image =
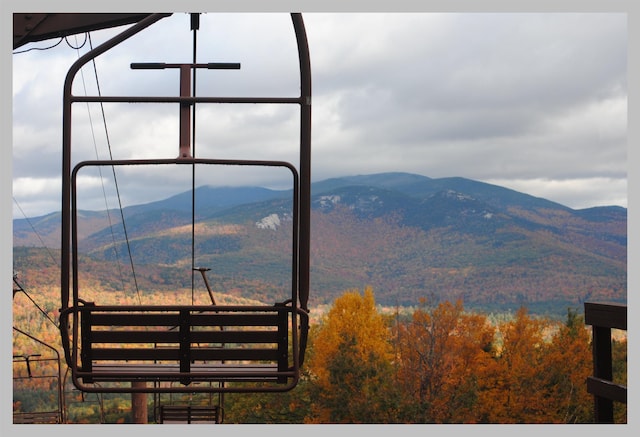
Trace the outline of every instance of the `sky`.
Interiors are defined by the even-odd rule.
[[[296,66],[292,64],[292,32],[286,11],[303,10],[311,54],[313,91],[312,180],[339,176],[403,170],[434,178],[458,176],[496,184],[576,208],[604,205],[626,206],[633,193],[634,156],[628,99],[633,62],[631,43],[638,40],[635,0],[573,1],[433,0],[420,7],[413,1],[268,1],[218,0],[214,11],[277,12],[268,16],[217,16],[208,2],[145,0],[112,0],[101,8],[108,12],[136,12],[160,9],[172,11],[206,10],[198,33],[199,61],[241,62],[241,71],[198,73],[203,92],[296,93]],[[3,260],[11,259],[11,210],[15,219],[46,214],[60,209],[61,127],[62,84],[67,70],[79,54],[64,41],[53,49],[11,54],[9,30],[12,26],[10,12],[26,10],[41,12],[54,9],[46,0],[2,0],[2,31],[2,142],[12,146],[12,159],[0,159],[3,205],[0,221]],[[286,158],[297,145],[292,143],[295,113],[267,108],[211,113],[198,107],[197,146],[200,151],[222,156]],[[103,94],[125,92],[176,93],[177,78],[169,72],[128,72],[128,63],[148,61],[190,62],[191,38],[185,13],[179,12],[162,20],[109,60],[97,59],[98,78]],[[177,152],[175,108],[167,107],[157,112],[109,107],[104,109],[111,145],[117,156],[156,154],[172,156]],[[91,124],[86,106],[78,109],[79,129],[74,131],[74,150],[81,159],[106,156],[105,128],[99,110],[91,108]],[[55,9],[61,12],[94,12],[97,2],[57,1]],[[91,67],[83,71],[87,93],[95,93],[96,83]],[[147,178],[147,189],[169,186],[173,175],[164,173],[162,182]],[[635,264],[635,227],[630,227],[629,265]],[[205,33],[220,31],[212,49],[204,50]],[[84,188],[99,193],[102,182],[88,176]],[[91,33],[94,47],[114,33],[104,31]],[[2,413],[9,424],[9,396],[4,395]],[[0,265],[6,285],[10,276],[10,261]],[[629,290],[636,289],[635,269],[629,269]],[[513,428],[492,427],[490,432],[512,434]],[[629,292],[629,308],[633,313],[635,293]],[[68,42],[81,46],[84,36],[80,35]],[[23,47],[47,47],[53,40]],[[5,332],[11,319],[5,304]],[[84,93],[81,78],[73,92]],[[9,343],[3,341],[4,356],[9,356]],[[135,204],[135,191],[127,200]],[[635,209],[628,210],[631,224]],[[628,330],[634,330],[634,316]]]
[[[415,173],[434,178],[458,176],[499,185],[576,208],[614,205],[627,207],[627,175],[628,93],[627,84],[628,16],[624,13],[513,12],[390,12],[311,12],[303,14],[310,50],[312,77],[312,181],[334,177],[395,171]],[[13,218],[33,217],[60,210],[62,87],[67,70],[77,58],[124,28],[116,28],[70,38],[45,51],[60,40],[49,40],[22,46],[12,54]],[[296,96],[299,85],[294,33],[288,13],[220,13],[203,13],[197,36],[197,62],[241,62],[241,70],[197,72],[198,95]],[[101,95],[178,95],[177,70],[129,70],[130,62],[191,62],[193,38],[187,13],[177,12],[121,45],[85,66],[74,82],[74,95],[96,95],[99,83]],[[73,161],[106,157],[110,148],[114,158],[175,157],[178,151],[178,109],[176,105],[105,104],[103,117],[99,105],[74,104]],[[198,105],[196,112],[196,146],[199,157],[285,160],[297,164],[297,108],[283,105]],[[135,175],[118,175],[123,205],[141,203],[189,189],[164,172],[144,168]],[[106,172],[101,175],[88,172],[83,177],[84,209],[102,209],[115,201],[109,191],[116,188]],[[218,178],[198,179],[197,183],[252,185],[258,182],[276,188],[287,188],[287,180],[276,174],[262,177],[217,171]],[[139,175],[147,189],[125,190]]]

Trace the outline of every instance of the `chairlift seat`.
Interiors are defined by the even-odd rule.
[[[57,424],[61,423],[61,415],[60,411],[42,411],[38,412],[13,412],[13,424]]]
[[[161,405],[159,423],[185,423],[189,424],[194,423],[221,423],[221,411],[220,407],[216,405],[212,406],[202,405]]]
[[[291,345],[290,327],[297,319],[291,306],[280,304],[269,306],[189,306],[175,305],[153,306],[101,306],[86,304],[74,309],[79,313],[81,350],[73,374],[77,385],[84,391],[106,391],[105,387],[94,388],[93,383],[117,383],[152,382],[157,384],[144,386],[138,390],[147,392],[160,391],[190,392],[203,391],[249,391],[246,385],[223,385],[217,388],[192,386],[194,382],[254,383],[250,391],[287,391],[297,383],[298,365],[288,351],[295,349]],[[178,381],[183,385],[155,388],[158,384]],[[135,391],[132,384],[120,389],[114,387],[112,391]]]

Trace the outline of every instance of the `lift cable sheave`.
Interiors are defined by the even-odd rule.
[[[296,37],[300,67],[300,97],[203,97],[182,93],[180,97],[72,96],[71,87],[76,73],[86,63],[170,14],[153,14],[78,59],[69,70],[64,84],[63,133],[62,258],[60,327],[66,360],[71,369],[74,385],[81,390],[91,392],[227,392],[286,391],[296,386],[304,358],[308,331],[310,204],[311,77],[307,38],[301,14],[292,12],[291,16]],[[281,167],[290,170],[294,182],[293,199],[292,292],[290,297],[273,305],[259,306],[207,306],[161,305],[130,307],[97,305],[80,298],[78,281],[76,180],[78,171],[87,166],[104,165],[117,166],[148,165],[173,165],[190,164]],[[299,169],[287,162],[207,159],[192,157],[181,139],[179,156],[175,159],[84,161],[71,168],[71,105],[77,102],[122,102],[179,103],[181,108],[198,103],[268,103],[295,104],[300,107],[300,158]],[[194,343],[203,342],[242,343],[243,339],[253,342],[276,342],[278,346],[274,353],[263,349],[247,351],[242,347],[231,351],[193,348]],[[171,339],[176,345],[174,350],[144,350],[140,348],[117,346],[117,338],[140,343],[151,337],[155,339]],[[112,366],[93,360],[99,358],[125,361],[148,360],[156,363],[164,357],[179,364],[139,367],[118,364]],[[219,328],[229,323],[233,326],[257,326],[264,322],[273,329],[274,335],[250,329],[238,333]],[[131,327],[157,328],[166,324],[169,319],[181,327],[178,333],[163,332],[157,329],[151,333],[141,333]],[[190,386],[190,382],[212,382],[255,382],[255,385],[225,385],[201,387]],[[224,363],[235,357],[242,361],[236,366],[209,366],[195,361],[217,360]],[[96,328],[96,326],[119,326],[126,331],[117,335]],[[242,363],[252,359],[260,362],[264,359],[274,359],[276,367]],[[131,383],[131,387],[103,387],[98,381]],[[180,387],[158,385],[157,381],[182,382]],[[206,332],[192,331],[192,326],[215,327]],[[136,381],[154,381],[153,387],[132,383]],[[115,346],[104,348],[105,343]],[[134,63],[131,68],[142,66]]]

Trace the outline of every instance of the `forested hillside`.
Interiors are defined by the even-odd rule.
[[[311,306],[328,305],[345,289],[369,286],[375,287],[379,303],[386,306],[411,306],[423,296],[436,301],[461,299],[468,308],[511,312],[525,304],[532,313],[562,316],[568,307],[580,307],[585,300],[626,302],[627,294],[627,217],[625,208],[609,207],[574,210],[552,202],[504,188],[461,178],[434,179],[402,172],[331,179],[314,184],[311,223]],[[192,226],[188,193],[124,209],[128,241],[114,211],[110,214],[111,226],[105,212],[82,211],[78,218],[81,277],[103,290],[173,290],[191,287],[191,264],[209,268],[212,283],[219,293],[270,302],[290,281],[291,211],[290,192],[257,188],[199,187],[196,221]],[[31,287],[54,286],[59,280],[56,272],[59,242],[59,215],[14,221],[14,268]],[[129,264],[135,264],[135,283]]]

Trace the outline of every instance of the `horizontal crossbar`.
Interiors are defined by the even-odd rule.
[[[180,348],[94,348],[91,352],[93,361],[115,361],[140,360],[155,361],[180,361],[183,357]],[[264,360],[271,361],[276,361],[280,356],[277,349],[239,348],[193,348],[188,351],[190,360],[207,361],[214,361],[245,360],[260,361]]]
[[[595,396],[623,403],[627,403],[627,389],[624,385],[617,384],[607,380],[590,376],[587,379],[587,392]]]
[[[121,381],[179,381],[187,379],[191,382],[213,381],[218,382],[277,382],[284,378],[294,376],[293,371],[279,372],[276,365],[233,365],[217,363],[215,364],[194,364],[188,373],[180,372],[180,365],[156,364],[122,364],[94,365],[91,373],[78,371],[78,376],[94,382]]]
[[[142,326],[173,327],[178,326],[180,322],[180,315],[175,312],[158,312],[150,313],[140,312],[136,313],[98,312],[91,312],[91,325],[96,326]],[[202,326],[217,327],[224,326],[228,327],[233,326],[277,326],[279,319],[279,313],[258,314],[244,313],[223,314],[215,313],[201,314],[192,312],[189,316],[191,326]]]
[[[130,330],[116,331],[94,331],[91,332],[91,339],[93,344],[104,343],[126,343],[179,344],[181,341],[180,334],[177,330],[166,331],[157,330],[135,331]],[[218,343],[222,344],[239,343],[277,343],[280,339],[277,331],[271,330],[264,330],[258,331],[252,330],[241,331],[218,330],[214,331],[190,331],[190,343]]]
[[[585,320],[585,324],[600,327],[627,330],[627,306],[622,304],[608,303],[610,304],[600,303],[584,302]]]

